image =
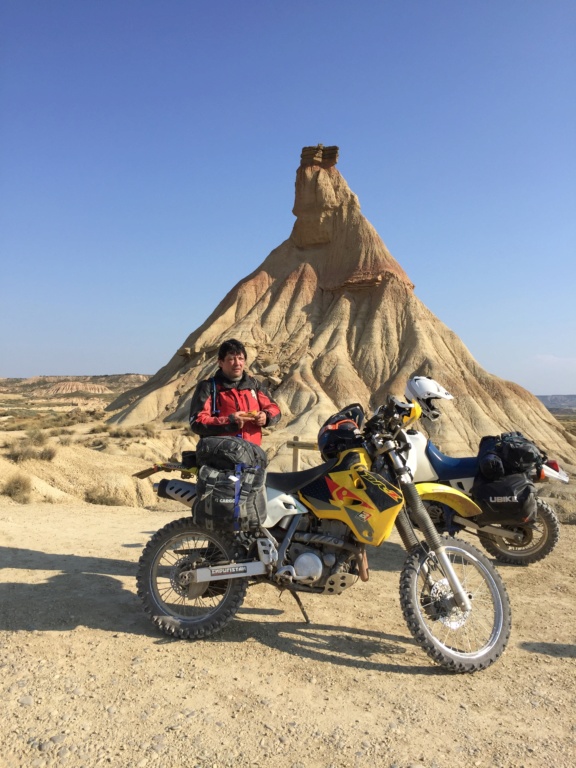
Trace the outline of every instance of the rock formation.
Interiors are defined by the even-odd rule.
[[[187,421],[190,397],[197,381],[212,374],[216,366],[216,350],[225,337],[241,338],[248,349],[250,371],[267,378],[284,415],[278,428],[265,440],[273,448],[295,435],[314,440],[320,423],[347,403],[360,402],[369,410],[382,403],[387,392],[401,395],[410,375],[431,375],[456,396],[454,401],[441,404],[444,417],[430,426],[421,421],[443,450],[460,456],[475,452],[481,435],[518,429],[558,457],[576,464],[575,441],[532,394],[516,384],[499,379],[483,370],[454,332],[433,315],[415,295],[412,282],[362,214],[358,199],[336,168],[338,147],[304,147],[296,176],[295,223],[290,237],[272,251],[259,267],[240,282],[226,295],[207,320],[188,337],[179,351],[147,383],[119,397],[110,407],[113,421],[134,425],[156,419]]]
[[[87,383],[80,381],[65,381],[63,382],[57,383],[44,390],[44,394],[47,396],[65,395],[74,393],[83,392],[93,394],[111,394],[112,390],[103,385],[97,384]]]

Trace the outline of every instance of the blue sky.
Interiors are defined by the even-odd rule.
[[[155,373],[234,285],[291,234],[295,174],[302,146],[320,143],[340,146],[339,169],[360,200],[363,212],[415,284],[418,297],[459,336],[484,368],[540,394],[576,394],[576,4],[571,0],[330,0],[49,0],[4,0],[0,7],[0,297],[0,376],[69,375],[135,372]]]

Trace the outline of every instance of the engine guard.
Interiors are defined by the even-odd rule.
[[[472,518],[483,513],[481,508],[469,497],[457,489],[438,483],[416,483],[416,488],[420,497],[424,501],[433,501],[444,504],[449,507],[462,517],[467,518]]]

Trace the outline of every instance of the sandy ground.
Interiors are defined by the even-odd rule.
[[[453,765],[567,768],[576,765],[575,683],[576,525],[562,525],[560,544],[548,559],[526,568],[500,566],[513,605],[513,631],[509,646],[495,666],[474,675],[454,675],[440,669],[413,643],[398,607],[398,576],[404,554],[395,538],[370,554],[371,579],[338,597],[303,596],[312,624],[306,626],[294,600],[262,585],[251,590],[237,618],[215,640],[192,642],[171,640],[159,634],[143,612],[135,590],[136,562],[150,534],[171,520],[185,515],[186,509],[174,502],[169,513],[126,507],[44,504],[19,505],[0,499],[0,647],[2,728],[0,758],[1,768],[53,766],[198,766],[202,768],[275,765],[290,768],[364,766],[445,768]]]

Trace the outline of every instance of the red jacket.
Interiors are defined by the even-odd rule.
[[[266,413],[266,426],[273,425],[279,421],[281,413],[277,404],[273,401],[262,383],[244,373],[239,382],[234,382],[226,378],[219,369],[212,379],[200,381],[197,386],[191,402],[190,417],[190,425],[193,432],[201,436],[216,436],[231,435],[238,436],[257,445],[261,444],[262,436],[261,427],[252,422],[246,422],[240,430],[238,424],[230,421],[230,415],[239,411],[262,411]],[[216,400],[214,409],[214,382],[216,389]]]

